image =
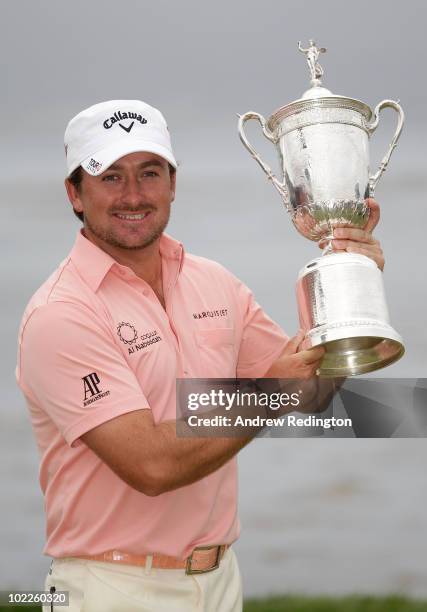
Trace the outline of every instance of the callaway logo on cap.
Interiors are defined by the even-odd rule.
[[[164,158],[176,168],[177,164],[173,154],[168,128],[162,113],[155,108],[141,101],[135,100],[113,100],[94,105],[76,115],[69,123],[65,131],[64,140],[67,163],[68,176],[80,165],[91,175],[96,176],[107,170],[109,166],[122,157],[130,153],[141,151],[154,153]]]

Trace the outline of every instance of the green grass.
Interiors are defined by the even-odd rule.
[[[14,606],[6,605],[2,604],[4,605],[0,605],[0,612],[39,612],[43,611],[41,607],[25,605],[26,606]],[[68,608],[64,607],[64,611]]]
[[[381,597],[353,596],[340,598],[328,597],[285,596],[268,598],[247,600],[244,605],[244,612],[427,612],[427,601],[412,600],[398,596]],[[41,608],[36,606],[0,606],[0,612],[41,612]],[[63,611],[66,612],[66,606]]]
[[[330,597],[316,597],[286,596],[284,597],[275,597],[266,599],[252,600],[246,600],[244,607],[244,612],[427,612],[427,601],[417,601],[398,596],[392,596],[381,598],[377,597],[359,596],[353,596],[340,598]]]

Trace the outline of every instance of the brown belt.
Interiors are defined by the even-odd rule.
[[[151,555],[136,555],[115,550],[108,551],[97,555],[79,555],[79,558],[91,560],[125,564],[162,569],[185,569],[185,574],[195,574],[208,572],[218,568],[220,562],[230,545],[215,545],[213,546],[201,546],[194,549],[190,556],[184,559],[155,553]]]

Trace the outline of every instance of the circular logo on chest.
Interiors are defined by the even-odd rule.
[[[117,326],[117,333],[121,341],[127,344],[133,344],[137,340],[138,336],[137,332],[134,326],[127,322],[120,322]]]

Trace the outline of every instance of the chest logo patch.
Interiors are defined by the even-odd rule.
[[[117,333],[121,341],[128,346],[128,353],[131,354],[144,349],[149,346],[162,340],[157,331],[158,330],[152,330],[140,335],[138,333],[136,329],[131,323],[121,321],[117,326]]]
[[[120,322],[117,326],[117,333],[121,341],[126,344],[130,345],[136,342],[138,338],[138,334],[134,326],[127,322]]]

